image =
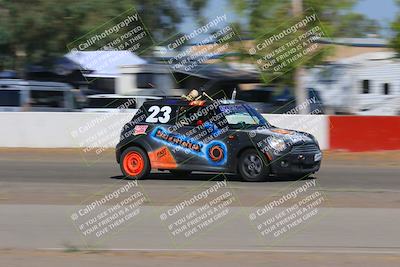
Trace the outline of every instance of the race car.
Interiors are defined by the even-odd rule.
[[[147,177],[151,170],[167,170],[176,175],[181,177],[189,175],[194,171],[237,174],[245,181],[254,182],[264,181],[270,176],[290,176],[300,178],[319,171],[322,158],[322,153],[315,137],[308,133],[274,127],[258,112],[246,102],[235,100],[228,100],[164,98],[145,102],[136,113],[132,119],[122,129],[119,142],[116,147],[116,159],[120,166],[122,173],[129,179],[142,179]]]

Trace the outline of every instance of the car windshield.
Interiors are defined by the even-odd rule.
[[[223,105],[219,106],[220,111],[224,113],[229,125],[238,125],[242,124],[249,125],[269,125],[265,119],[254,109],[248,105],[242,104],[238,104],[234,105]]]

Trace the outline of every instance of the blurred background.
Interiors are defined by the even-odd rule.
[[[193,89],[206,91],[209,95],[230,97],[234,89],[238,99],[251,102],[263,113],[275,113],[381,115],[400,115],[400,62],[397,55],[400,50],[400,0],[341,0],[333,1],[311,0],[182,0],[178,1],[164,0],[137,1],[129,0],[96,0],[66,1],[41,0],[21,1],[0,0],[0,111],[50,111],[103,112],[114,111],[129,100],[128,110],[137,108],[146,99],[169,96],[179,96]],[[305,34],[315,50],[277,66],[264,68],[271,58],[278,58],[290,49],[276,50]],[[291,32],[265,49],[261,47],[269,37],[277,36],[308,17],[307,25],[298,27],[296,32]],[[304,103],[309,103],[304,108],[298,109]],[[315,14],[316,20],[310,19]],[[313,29],[319,30],[319,35]]]

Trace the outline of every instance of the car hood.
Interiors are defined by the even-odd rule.
[[[315,143],[314,139],[312,135],[308,133],[294,130],[291,130],[274,127],[266,128],[262,127],[257,129],[250,132],[250,136],[265,138],[267,136],[273,136],[273,137],[285,140],[286,143],[293,145],[309,143]]]

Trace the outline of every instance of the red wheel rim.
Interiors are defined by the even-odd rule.
[[[144,168],[144,160],[142,156],[137,152],[135,152],[133,151],[126,154],[123,160],[123,165],[125,172],[131,176],[135,176],[140,174]]]

